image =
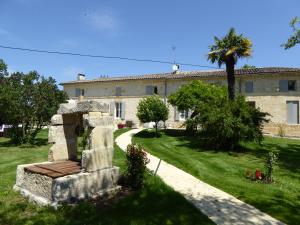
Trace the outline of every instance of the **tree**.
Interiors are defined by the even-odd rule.
[[[263,123],[269,121],[265,118],[268,114],[260,111],[259,109],[252,107],[248,104],[243,96],[239,96],[233,101],[229,99],[225,88],[201,82],[202,81],[195,81],[191,83],[184,85],[175,92],[169,96],[168,100],[172,105],[176,106],[180,109],[193,109],[194,111],[192,117],[186,121],[187,129],[189,124],[200,127],[199,135],[210,147],[214,147],[217,149],[230,150],[234,150],[241,141],[261,141],[263,137],[262,129]]]
[[[164,103],[157,95],[152,95],[154,96],[151,96],[141,100],[138,105],[137,110],[137,114],[136,114],[140,121],[144,123],[150,122],[154,122],[155,126],[156,136],[158,135],[158,122],[161,121],[165,122],[168,118],[168,114],[169,112],[167,107]]]
[[[288,49],[294,47],[295,45],[300,43],[300,28],[297,28],[296,25],[299,24],[300,24],[299,18],[297,17],[293,18],[290,22],[290,25],[294,33],[290,36],[286,43],[282,45],[285,48],[283,49]]]
[[[27,74],[18,72],[14,73],[9,76],[1,76],[0,103],[0,111],[1,123],[12,125],[12,128],[10,133],[12,141],[15,143],[19,143],[32,142],[37,134],[42,128],[44,126],[48,124],[52,115],[56,113],[60,103],[64,102],[67,98],[66,94],[57,87],[56,82],[52,77],[46,78],[34,71]]]
[[[194,81],[190,83],[183,85],[175,92],[171,94],[168,98],[168,102],[173,105],[176,106],[178,110],[192,110],[191,118],[197,116],[201,110],[202,105],[207,103],[217,105],[220,101],[220,99],[226,100],[227,96],[226,89],[222,87],[223,88],[213,85],[207,84],[201,81]]]
[[[208,60],[213,63],[217,62],[220,68],[224,63],[226,66],[227,77],[228,87],[228,96],[230,100],[234,100],[235,96],[235,73],[234,68],[239,58],[247,57],[251,56],[252,48],[252,42],[247,38],[243,37],[243,35],[239,35],[235,32],[234,28],[231,28],[228,33],[225,37],[221,39],[214,37],[214,44],[210,46],[210,51],[208,54]]]

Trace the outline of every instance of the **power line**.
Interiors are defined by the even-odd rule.
[[[17,47],[8,46],[0,45],[0,48],[7,49],[15,50],[32,52],[43,53],[51,54],[66,55],[84,57],[98,58],[113,59],[126,60],[130,61],[145,62],[155,63],[168,64],[174,64],[174,62],[158,60],[146,59],[132,58],[116,56],[95,55],[90,54],[74,53],[70,52],[52,51],[38,49],[34,49]],[[198,67],[215,69],[219,69],[219,68],[211,66],[205,66],[196,64],[184,63],[176,62],[176,64],[187,66]]]

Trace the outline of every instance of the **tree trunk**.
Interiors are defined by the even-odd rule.
[[[156,137],[158,137],[158,122],[155,122],[155,125]]]
[[[235,98],[235,73],[234,69],[235,61],[233,56],[229,56],[227,60],[226,61],[226,70],[227,74],[228,92],[228,96],[230,100],[234,100]]]

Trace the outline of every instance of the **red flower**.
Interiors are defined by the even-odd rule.
[[[256,169],[255,176],[255,177],[257,180],[261,180],[262,178],[262,174],[260,170],[258,169]]]

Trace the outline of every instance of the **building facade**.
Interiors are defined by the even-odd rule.
[[[172,106],[168,104],[167,99],[170,94],[174,92],[181,86],[195,80],[199,80],[217,85],[227,85],[226,72],[222,70],[215,70],[213,71],[196,71],[184,72],[178,71],[173,73],[150,74],[134,76],[110,77],[102,78],[91,80],[86,80],[83,75],[78,75],[78,80],[62,83],[64,90],[68,95],[70,99],[77,99],[81,98],[88,99],[96,99],[101,101],[110,105],[110,112],[115,118],[116,123],[123,123],[129,121],[138,126],[141,125],[136,117],[137,107],[140,100],[150,95],[157,94],[169,106],[169,117],[165,124],[169,127],[180,127],[184,121],[189,116],[189,112],[179,112]],[[299,113],[300,89],[300,68],[282,68],[273,67],[269,68],[241,69],[235,70],[236,78],[236,93],[243,94],[252,106],[259,107],[261,110],[269,113],[271,122],[265,125],[264,129],[265,133],[278,134],[279,130],[283,130],[286,135],[293,136],[300,136]]]

